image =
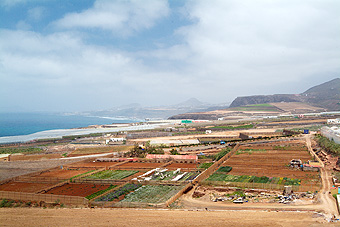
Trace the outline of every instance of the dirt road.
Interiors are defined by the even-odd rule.
[[[210,226],[256,226],[281,226],[285,227],[296,226],[336,226],[336,222],[334,225],[326,223],[319,215],[308,212],[279,212],[257,211],[196,211],[174,210],[147,210],[125,209],[50,209],[28,208],[0,208],[0,220],[1,226],[145,226],[149,227],[160,226],[191,226],[195,227]]]

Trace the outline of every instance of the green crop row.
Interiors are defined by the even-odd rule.
[[[283,177],[279,178],[275,177],[270,178],[265,176],[260,177],[254,176],[243,175],[241,176],[231,175],[227,175],[219,173],[215,173],[211,175],[205,180],[210,181],[217,181],[234,182],[255,183],[262,183],[266,184],[267,183],[283,185],[300,185],[301,181],[300,179],[296,179]]]
[[[125,198],[121,201],[124,202],[131,202],[150,203],[162,203],[166,201],[176,194],[179,190],[181,190],[182,186],[178,186],[158,185],[145,185],[125,196]]]
[[[37,153],[42,151],[42,149],[41,148],[31,147],[0,147],[0,154],[6,154],[23,153]]]
[[[110,185],[107,189],[101,190],[85,197],[86,199],[90,200],[110,190],[116,187],[118,185]]]
[[[202,163],[198,166],[200,167],[198,168],[207,169],[212,165],[214,164],[211,162],[209,163]]]
[[[132,170],[105,170],[100,172],[99,172],[92,175],[85,177],[88,179],[112,179],[116,180],[123,179],[130,176],[135,174],[136,173],[140,171]]]

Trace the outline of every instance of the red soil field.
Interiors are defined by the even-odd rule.
[[[56,170],[42,173],[42,174],[35,176],[36,177],[49,177],[62,178],[67,179],[77,175],[80,174],[87,172],[89,170],[72,170],[58,169],[60,170]]]
[[[11,157],[11,161],[29,161],[45,159],[54,159],[59,158],[62,156],[59,154],[45,154],[41,155],[12,155]]]
[[[198,165],[195,163],[173,163],[169,165],[164,168],[177,168],[175,169],[180,168],[197,168]]]
[[[301,180],[301,185],[311,184],[314,185],[319,179],[319,172],[308,172],[295,169],[286,166],[290,163],[291,159],[300,159],[304,162],[312,159],[307,151],[266,150],[265,152],[254,152],[251,154],[246,153],[237,155],[237,154],[232,155],[231,158],[224,162],[222,166],[231,166],[232,168],[231,172],[228,173],[231,175],[245,175],[275,177],[279,177],[296,178]],[[254,149],[262,149],[264,148],[252,147],[247,148]]]
[[[1,185],[0,186],[0,191],[10,191],[19,192],[34,193],[38,191],[54,185],[55,184],[39,183],[33,183],[15,182],[11,182]]]
[[[103,190],[109,187],[110,185],[87,184],[75,184],[71,183],[70,185],[69,183],[58,187],[54,188],[46,192],[46,194],[65,195],[72,196],[76,196],[85,197],[94,193],[98,191]]]
[[[150,163],[134,162],[130,162],[117,166],[117,168],[133,168],[131,169],[135,168],[137,169],[140,168],[156,168],[161,166],[165,164],[166,163]]]
[[[66,166],[69,168],[84,167],[88,167],[92,168],[91,167],[95,168],[97,167],[102,168],[111,166],[117,163],[115,162],[80,162],[82,163],[77,163],[69,165]]]

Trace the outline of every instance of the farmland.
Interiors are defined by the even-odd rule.
[[[139,172],[140,171],[132,170],[105,170],[86,177],[86,179],[115,179],[113,180],[123,179],[130,176],[135,174]]]
[[[97,202],[107,202],[117,200],[121,197],[124,196],[132,191],[136,190],[137,189],[143,185],[140,184],[127,184],[110,193],[95,200]]]
[[[215,180],[219,181],[256,183],[257,179],[262,177],[270,179],[263,183],[279,184],[283,185],[288,184],[297,185],[301,185],[301,191],[308,187],[312,190],[319,190],[320,184],[319,172],[306,172],[289,167],[290,160],[295,159],[300,159],[303,163],[311,159],[311,157],[304,145],[294,142],[296,143],[282,144],[278,144],[274,143],[265,145],[241,146],[239,150],[229,159],[223,163],[223,166],[231,166],[232,170],[228,174],[232,176],[239,177],[241,178],[230,178],[214,174],[207,178],[211,181]],[[245,180],[249,178],[249,181]]]
[[[46,192],[46,194],[64,195],[73,196],[78,196],[85,197],[102,190],[104,190],[110,187],[110,185],[89,184],[82,184],[68,183],[63,185],[52,189]]]
[[[180,186],[157,185],[156,185],[145,185],[131,193],[126,196],[125,197],[121,202],[131,202],[148,203],[152,203],[156,204],[159,203],[163,203],[165,202],[178,192],[182,187]]]
[[[21,192],[34,193],[48,187],[53,186],[53,184],[42,183],[34,182],[36,183],[22,182],[11,182],[4,184],[0,185],[0,191],[8,191]]]

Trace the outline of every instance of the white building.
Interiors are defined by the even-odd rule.
[[[327,124],[340,124],[340,119],[338,118],[336,119],[327,119]]]

